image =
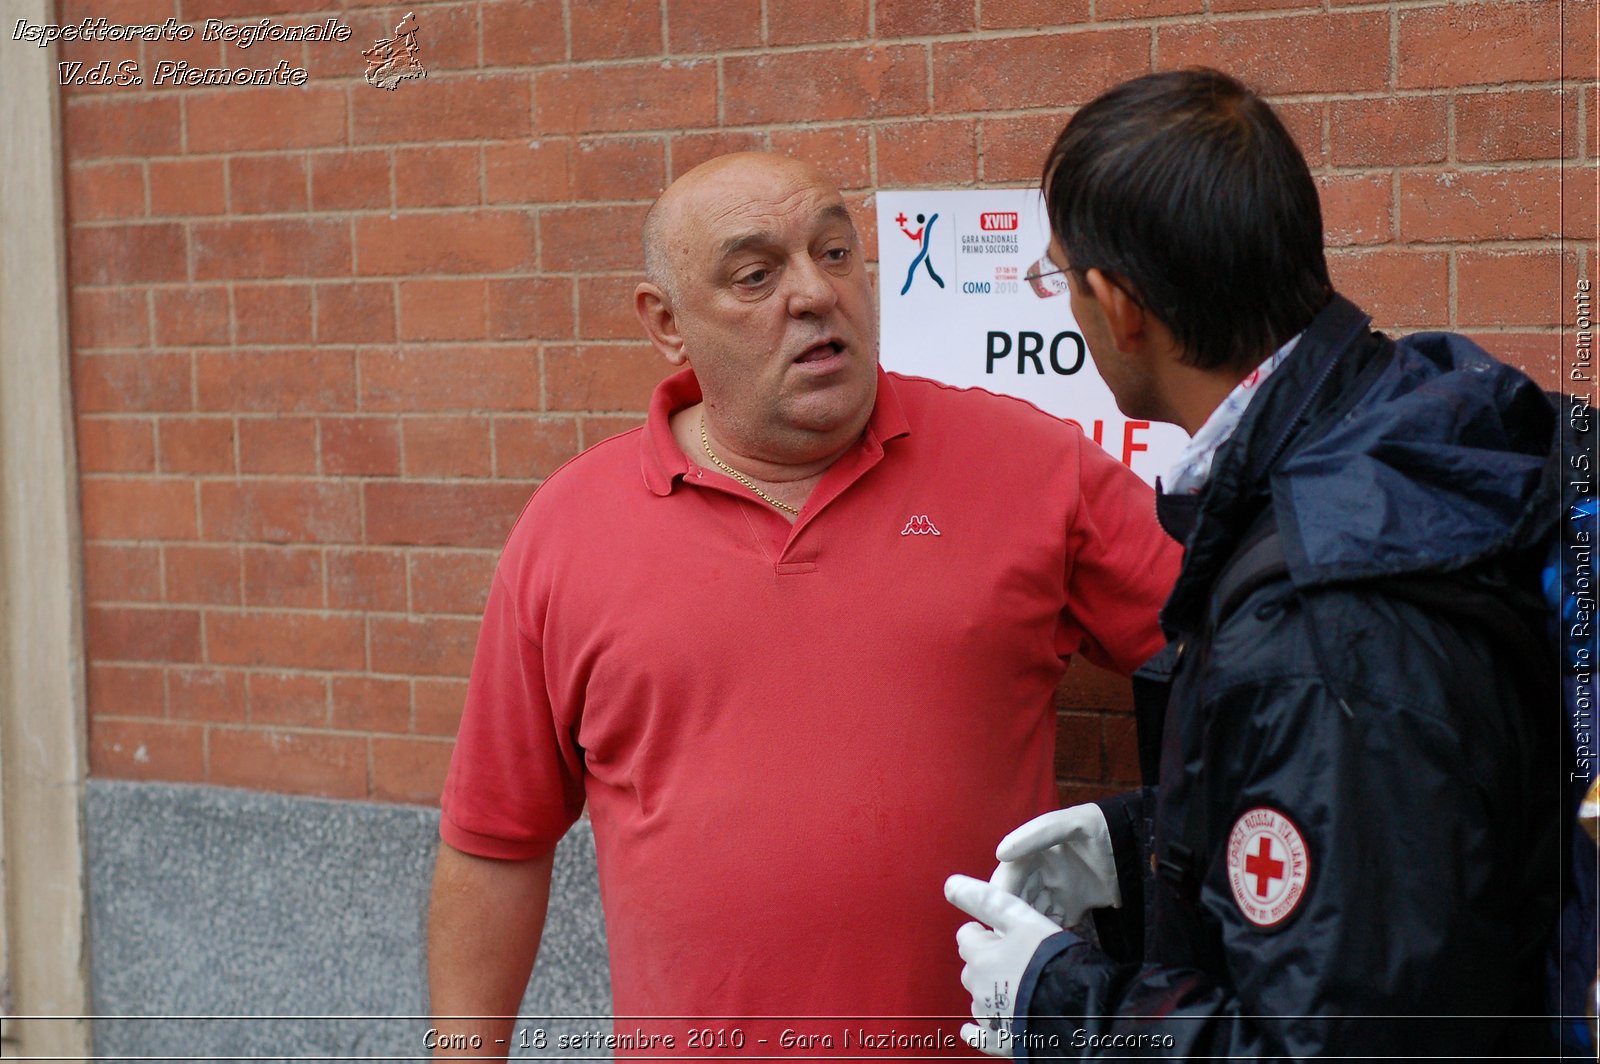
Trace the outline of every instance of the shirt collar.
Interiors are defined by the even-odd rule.
[[[669,422],[673,414],[702,400],[702,392],[692,369],[687,367],[659,382],[652,395],[641,440],[641,469],[646,487],[655,495],[665,496],[671,493],[677,480],[689,472],[690,464],[673,435]],[[874,407],[863,437],[867,448],[880,451],[884,442],[910,433],[911,429],[893,379],[879,366],[877,370],[877,389]]]
[[[1209,480],[1213,460],[1219,448],[1232,435],[1261,385],[1284,361],[1299,341],[1302,334],[1297,334],[1265,360],[1236,386],[1195,433],[1178,457],[1166,479],[1160,486],[1162,493],[1176,495],[1198,495]]]

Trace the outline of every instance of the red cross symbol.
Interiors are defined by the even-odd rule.
[[[1262,899],[1267,898],[1271,881],[1283,877],[1285,865],[1283,861],[1272,859],[1272,842],[1269,836],[1262,836],[1256,854],[1248,855],[1245,862],[1246,874],[1256,877],[1256,895]]]
[[[907,218],[902,210],[895,218],[896,223],[903,228],[907,220]]]

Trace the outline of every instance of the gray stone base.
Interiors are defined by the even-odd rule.
[[[213,787],[93,780],[88,787],[87,819],[94,1052],[98,1057],[308,1059],[426,1060],[427,1000],[424,951],[426,906],[437,841],[438,812],[434,809],[289,797]],[[558,847],[549,921],[519,1027],[544,1028],[553,1043],[558,1032],[609,1031],[610,989],[591,831],[580,821]]]

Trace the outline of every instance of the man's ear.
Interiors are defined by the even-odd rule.
[[[685,363],[684,339],[677,329],[675,316],[665,293],[657,286],[648,282],[642,282],[636,287],[634,309],[652,345],[674,366],[681,366]]]
[[[1119,351],[1137,353],[1149,337],[1145,310],[1126,290],[1112,281],[1110,277],[1096,267],[1085,271],[1085,282],[1099,305],[1110,329],[1112,339]]]

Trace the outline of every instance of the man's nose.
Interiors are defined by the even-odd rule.
[[[824,314],[830,311],[838,301],[838,294],[834,286],[833,279],[815,260],[808,257],[788,271],[789,290],[787,294],[789,312],[792,316],[799,317]]]

